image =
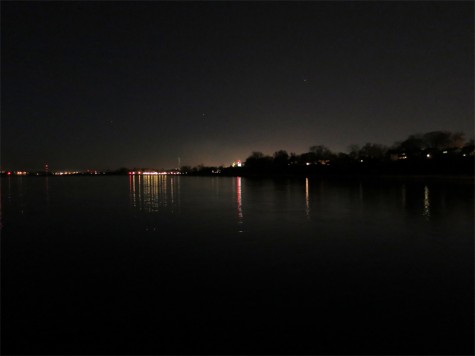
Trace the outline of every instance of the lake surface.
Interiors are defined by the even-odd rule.
[[[163,176],[106,176],[102,177],[7,177],[1,179],[2,269],[2,354],[380,354],[473,354],[474,312],[474,187],[472,180],[397,180],[393,179],[337,180],[309,178],[255,179],[246,178]]]

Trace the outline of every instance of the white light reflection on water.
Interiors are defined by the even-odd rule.
[[[141,208],[139,209],[142,210],[143,201],[142,198],[142,194],[141,194],[143,190],[142,187],[142,177],[140,174],[137,178],[138,195],[137,196],[138,199],[137,200],[138,204],[135,204],[137,207],[137,205]]]
[[[430,212],[430,195],[429,197],[430,192],[428,187],[426,184],[424,187],[424,206],[422,215],[428,220],[429,220],[431,215]]]
[[[129,183],[130,201],[131,203],[134,208],[136,207],[136,199],[135,180],[135,175],[129,175]]]
[[[243,227],[242,229],[243,221],[242,198],[242,196],[241,177],[236,177],[236,197],[237,205],[238,223],[239,225],[238,230],[239,232],[243,232]]]
[[[160,178],[155,182],[159,182],[158,187],[160,188],[160,192],[162,198],[163,196],[162,203],[165,206],[169,205],[167,203],[167,176],[163,175],[154,177]]]
[[[158,198],[160,182],[157,175],[146,175],[142,176],[143,186],[143,205],[142,209],[148,211],[158,211]]]
[[[157,212],[161,210],[168,210],[173,212],[179,201],[179,185],[180,187],[179,177],[168,177],[164,175],[131,175],[129,178],[129,190],[130,202],[133,207],[146,212]]]
[[[172,208],[174,205],[174,181],[175,180],[171,179],[170,184],[171,187],[170,188],[171,204]]]

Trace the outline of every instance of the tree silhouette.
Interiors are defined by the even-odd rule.
[[[245,166],[252,170],[260,170],[269,168],[272,163],[272,157],[264,155],[263,153],[258,151],[254,151],[246,160],[245,162]]]
[[[458,147],[459,148],[463,146],[464,142],[464,134],[459,132],[460,133],[452,133],[448,131],[433,131],[424,134],[422,138],[426,148],[439,151],[441,150]]]
[[[314,159],[317,160],[326,160],[331,159],[332,155],[332,153],[326,146],[322,145],[316,145],[310,147],[310,152],[314,155]]]
[[[287,167],[289,160],[289,154],[284,150],[278,150],[280,151],[276,151],[273,156],[273,162],[276,167],[280,168]]]
[[[357,159],[359,159],[360,149],[361,149],[359,145],[355,144],[351,144],[348,148],[349,153],[349,157],[356,160]]]
[[[404,152],[408,154],[411,154],[416,153],[425,149],[425,143],[421,134],[414,134],[412,135],[411,135],[405,140],[396,144],[396,149],[397,149]]]
[[[385,146],[380,144],[371,143],[367,143],[360,149],[359,154],[359,158],[378,160],[383,160],[385,157],[388,150],[389,149]]]

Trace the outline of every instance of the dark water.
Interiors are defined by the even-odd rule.
[[[4,354],[264,354],[473,354],[474,308],[474,188],[472,181],[414,181],[392,180],[332,181],[315,178],[273,179],[171,177],[159,176],[136,178],[116,177],[2,178],[2,350]]]

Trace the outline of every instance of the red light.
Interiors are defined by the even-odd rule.
[[[7,175],[11,175],[11,172],[7,172]]]

